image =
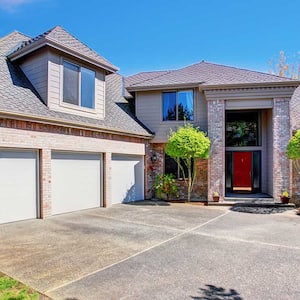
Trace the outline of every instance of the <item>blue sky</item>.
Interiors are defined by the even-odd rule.
[[[120,68],[120,74],[129,75],[142,71],[161,70],[178,68],[204,60],[211,62],[267,72],[269,68],[267,63],[271,59],[276,60],[280,50],[284,50],[291,61],[297,61],[297,56],[300,49],[300,37],[299,22],[300,0],[294,0],[147,0],[88,0],[82,1],[72,0],[0,0],[0,37],[16,30],[31,36],[35,36],[59,24],[76,37]]]

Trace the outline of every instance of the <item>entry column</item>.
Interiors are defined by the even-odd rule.
[[[223,200],[225,193],[225,100],[208,100],[208,135],[210,139],[211,143],[211,149],[210,156],[208,164],[208,200],[212,200],[213,192],[220,192],[220,199]]]
[[[281,194],[284,189],[290,192],[290,163],[286,156],[286,148],[290,138],[290,123],[289,104],[290,98],[274,98],[273,115],[273,180],[273,194],[274,200],[278,200],[279,195]]]

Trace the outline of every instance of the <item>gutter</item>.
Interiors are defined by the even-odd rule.
[[[250,83],[232,84],[228,84],[220,85],[222,84],[216,85],[199,85],[198,87],[200,91],[213,90],[219,90],[226,89],[239,88],[241,89],[246,88],[265,87],[265,88],[280,87],[292,87],[294,88],[299,86],[300,85],[300,81],[298,80],[289,80],[291,81],[272,82],[268,82]]]
[[[174,84],[170,85],[170,84],[163,85],[145,86],[139,86],[137,87],[131,86],[125,88],[129,91],[127,92],[143,91],[162,90],[162,89],[167,90],[167,89],[172,90],[180,88],[197,88],[201,85],[201,81],[199,84],[199,82],[197,83],[192,83]]]
[[[132,132],[128,132],[120,130],[108,129],[96,127],[95,125],[88,124],[80,122],[76,123],[76,124],[70,121],[57,119],[53,118],[41,117],[37,116],[25,115],[23,113],[1,112],[0,113],[0,118],[4,118],[17,120],[24,121],[31,121],[29,122],[35,121],[39,123],[50,125],[61,126],[66,127],[70,127],[82,130],[92,130],[98,132],[104,133],[115,134],[119,135],[139,138],[144,139],[151,139],[154,137],[153,134],[146,135],[138,134]]]

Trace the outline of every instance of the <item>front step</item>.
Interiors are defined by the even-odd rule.
[[[236,197],[225,197],[224,200],[224,202],[239,203],[259,203],[257,204],[266,203],[275,203],[274,200],[275,199],[271,197],[265,198],[267,197],[261,198],[254,198]]]

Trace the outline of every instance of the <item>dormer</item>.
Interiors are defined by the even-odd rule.
[[[35,88],[44,102],[51,110],[100,119],[105,118],[105,75],[115,73],[118,69],[104,58],[75,38],[61,27],[58,26],[32,39],[22,42],[10,52],[7,56],[10,61],[17,63]]]

